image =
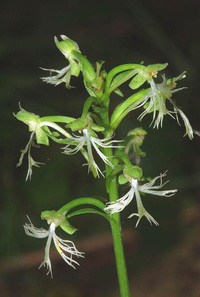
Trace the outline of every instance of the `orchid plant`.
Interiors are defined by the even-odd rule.
[[[67,234],[67,238],[71,237],[77,229],[70,224],[70,217],[91,213],[99,215],[106,219],[111,226],[118,277],[121,296],[126,297],[130,296],[125,259],[123,249],[120,221],[120,212],[133,203],[135,198],[137,212],[130,214],[128,218],[137,216],[136,227],[144,216],[152,224],[159,224],[145,208],[142,201],[148,194],[166,197],[171,197],[176,193],[177,189],[165,190],[161,189],[167,184],[163,180],[166,176],[166,172],[157,176],[152,179],[146,178],[140,166],[140,160],[146,154],[140,149],[147,133],[142,127],[136,127],[132,130],[121,140],[115,140],[116,130],[124,118],[131,112],[137,109],[143,109],[137,120],[141,121],[148,114],[151,118],[150,123],[155,129],[163,126],[164,115],[168,115],[179,123],[178,115],[182,119],[186,130],[185,134],[192,140],[198,132],[194,130],[184,112],[177,106],[172,98],[174,93],[185,88],[176,88],[176,83],[186,77],[185,72],[176,77],[168,79],[163,74],[161,83],[156,82],[157,75],[167,67],[167,63],[150,65],[146,66],[142,63],[138,64],[124,64],[116,67],[108,72],[102,70],[103,62],[96,62],[95,68],[81,52],[77,43],[62,34],[59,39],[55,37],[55,44],[68,61],[70,63],[61,70],[41,68],[50,72],[50,76],[41,78],[43,81],[55,86],[64,83],[67,88],[71,88],[71,76],[77,77],[82,74],[84,85],[88,95],[79,118],[68,116],[47,116],[43,117],[27,111],[20,106],[20,111],[14,116],[20,121],[29,126],[30,138],[26,147],[22,150],[18,165],[22,164],[25,154],[28,158],[28,167],[26,180],[31,179],[34,166],[39,167],[42,163],[34,161],[31,155],[31,149],[35,144],[49,146],[52,141],[60,144],[64,154],[69,155],[81,153],[88,167],[88,172],[91,172],[94,178],[104,178],[107,195],[105,199],[106,203],[93,197],[83,197],[75,199],[67,203],[58,210],[49,210],[41,212],[41,218],[46,220],[49,226],[48,230],[41,228],[36,228],[28,217],[29,222],[24,225],[26,234],[36,238],[47,238],[44,260],[41,265],[47,266],[47,272],[53,277],[50,255],[50,246],[53,241],[57,251],[66,263],[74,268],[78,263],[76,258],[84,257],[84,253],[78,251],[73,242],[67,239],[63,239],[56,235],[56,228],[60,227]],[[121,103],[110,110],[110,103],[114,92],[121,97]],[[133,92],[131,96],[125,99],[120,86],[127,83]],[[119,188],[127,183],[131,186],[128,192],[120,198],[118,192]],[[171,104],[172,109],[167,106]],[[101,169],[104,164],[105,169]]]

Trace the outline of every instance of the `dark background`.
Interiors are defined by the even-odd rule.
[[[21,167],[16,168],[20,153],[28,141],[29,133],[27,128],[12,115],[18,111],[18,102],[25,109],[41,116],[61,114],[76,117],[80,116],[83,103],[87,96],[80,78],[71,80],[75,89],[68,90],[62,85],[55,87],[43,83],[39,78],[46,75],[39,67],[60,69],[67,65],[65,58],[57,49],[53,41],[53,36],[66,35],[78,43],[82,52],[94,63],[98,60],[106,60],[104,66],[106,70],[123,63],[139,63],[144,60],[145,65],[168,62],[169,65],[165,72],[168,77],[176,76],[186,69],[187,77],[179,84],[189,88],[174,95],[176,102],[187,115],[194,129],[200,130],[199,111],[200,106],[199,89],[200,46],[199,31],[199,1],[169,0],[157,1],[153,0],[113,1],[48,1],[6,1],[1,7],[1,37],[0,48],[1,70],[0,74],[1,124],[1,168],[0,233],[0,295],[4,297],[39,296],[52,297],[119,296],[111,239],[109,235],[109,226],[100,218],[90,215],[72,219],[73,223],[79,230],[72,239],[80,251],[85,251],[86,258],[79,261],[81,266],[75,271],[66,265],[52,247],[53,280],[46,276],[44,268],[38,271],[37,268],[42,260],[46,241],[29,238],[25,235],[22,227],[28,214],[36,226],[46,227],[44,222],[40,220],[40,212],[47,209],[57,209],[74,198],[91,195],[106,196],[103,179],[94,180],[91,174],[87,175],[87,168],[81,166],[84,161],[81,156],[67,156],[62,154],[59,146],[51,143],[51,146],[33,150],[33,157],[38,161],[45,162],[45,166],[34,170],[32,180],[25,182],[27,165],[26,160]],[[163,128],[158,130],[148,127],[152,116],[145,116],[141,126],[149,131],[142,149],[148,153],[141,163],[146,175],[153,177],[168,169],[169,184],[166,188],[179,188],[178,192],[174,198],[146,197],[145,206],[161,225],[151,227],[144,218],[136,230],[134,218],[130,220],[126,218],[131,212],[131,204],[122,215],[122,228],[132,295],[138,297],[149,296],[200,297],[200,240],[199,236],[200,214],[199,196],[200,192],[200,139],[196,135],[193,141],[184,136],[184,126],[179,127],[169,116],[165,118]],[[118,129],[118,138],[124,137],[129,130],[141,125],[137,121],[137,112],[127,117]],[[113,107],[123,99],[113,96]],[[125,88],[125,94],[129,95],[131,91]],[[121,194],[127,190],[122,187]]]

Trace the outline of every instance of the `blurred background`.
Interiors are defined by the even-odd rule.
[[[108,71],[114,66],[125,63],[139,63],[143,60],[145,65],[168,62],[169,65],[165,72],[167,77],[177,76],[183,71],[187,71],[187,76],[177,87],[188,86],[186,90],[173,94],[177,105],[182,108],[190,120],[194,129],[200,130],[199,111],[200,107],[199,88],[200,47],[199,28],[199,1],[173,0],[91,1],[70,0],[61,1],[8,1],[1,4],[1,35],[0,50],[1,70],[0,74],[1,151],[0,248],[0,297],[41,297],[54,297],[119,296],[117,279],[111,238],[108,224],[103,219],[93,215],[73,218],[72,222],[79,230],[72,238],[79,251],[86,252],[85,259],[79,260],[80,266],[75,271],[65,264],[52,245],[51,255],[54,277],[53,281],[43,268],[38,271],[38,267],[43,259],[46,240],[29,238],[24,234],[23,225],[27,221],[26,214],[30,217],[35,226],[46,228],[46,223],[40,219],[41,210],[58,209],[72,199],[91,195],[106,196],[103,179],[95,180],[82,165],[84,161],[81,155],[69,156],[61,154],[60,146],[51,143],[50,147],[34,148],[32,152],[34,160],[46,163],[40,169],[34,168],[32,180],[25,182],[27,163],[25,159],[21,167],[16,167],[21,151],[28,142],[29,134],[27,126],[16,120],[13,114],[19,110],[19,101],[23,108],[41,116],[50,115],[66,115],[76,117],[80,116],[84,100],[88,97],[80,78],[71,80],[75,89],[67,90],[63,84],[57,87],[44,84],[40,78],[47,75],[38,67],[60,69],[67,65],[67,61],[54,45],[53,36],[65,34],[78,43],[81,50],[91,61],[105,60],[104,68]],[[127,216],[133,211],[130,205],[122,215],[122,229],[132,296],[141,297],[180,296],[195,297],[200,296],[200,157],[200,138],[195,136],[193,142],[183,136],[185,132],[183,123],[180,128],[172,118],[165,116],[163,128],[158,130],[149,128],[151,116],[146,116],[142,122],[138,124],[136,112],[127,117],[119,128],[116,138],[122,138],[132,129],[140,125],[149,132],[141,149],[148,154],[142,161],[142,167],[146,176],[153,177],[167,170],[170,182],[165,188],[179,188],[178,192],[173,198],[149,197],[145,198],[145,206],[159,223],[159,227],[151,226],[144,218],[135,230],[135,218],[128,220]],[[123,99],[114,95],[111,102],[113,108]],[[126,96],[130,95],[130,89],[124,88]],[[120,194],[125,193],[126,189],[120,187]]]

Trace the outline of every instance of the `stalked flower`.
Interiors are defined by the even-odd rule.
[[[46,238],[47,236],[47,241],[45,249],[45,254],[44,259],[39,267],[40,269],[43,265],[47,267],[47,274],[51,273],[51,277],[53,277],[51,264],[50,257],[50,248],[52,240],[53,239],[54,244],[58,252],[65,262],[72,267],[75,268],[75,265],[79,265],[78,262],[73,259],[73,256],[80,257],[84,257],[83,255],[84,253],[77,250],[73,242],[68,240],[61,239],[60,237],[56,235],[55,231],[56,227],[57,227],[55,222],[51,222],[50,225],[49,230],[48,230],[41,228],[36,228],[32,223],[30,219],[28,218],[30,223],[24,225],[24,229],[26,234],[29,236],[37,238]]]
[[[49,137],[59,135],[58,132],[66,137],[72,136],[70,134],[55,123],[53,122],[48,121],[44,121],[37,115],[33,113],[29,112],[25,110],[20,106],[20,110],[15,116],[18,120],[23,122],[24,123],[29,127],[29,131],[31,132],[30,138],[26,146],[22,151],[21,149],[21,155],[18,163],[17,166],[19,166],[22,164],[25,154],[27,154],[28,158],[28,169],[27,173],[26,180],[31,179],[32,173],[32,166],[39,167],[40,164],[44,164],[45,163],[35,162],[31,155],[31,150],[32,146],[39,147],[38,145],[42,144],[43,145],[49,145]],[[55,131],[51,132],[49,128],[53,128]]]
[[[138,221],[137,219],[136,227],[137,227],[142,217],[145,216],[150,223],[155,223],[153,224],[158,225],[157,221],[148,213],[144,207],[140,196],[140,192],[146,194],[150,194],[160,196],[169,197],[173,195],[178,191],[176,190],[166,190],[162,191],[158,189],[162,188],[166,183],[166,181],[163,185],[162,178],[166,176],[166,173],[163,173],[153,179],[149,182],[145,184],[141,185],[139,185],[138,180],[134,178],[132,178],[129,180],[131,188],[125,195],[116,201],[107,203],[107,207],[104,209],[112,214],[117,212],[121,212],[133,199],[135,194],[138,212],[132,214],[127,218],[131,218],[133,216],[138,216]],[[155,185],[155,184],[158,179],[160,179],[160,183],[159,185]]]
[[[184,123],[186,131],[185,135],[188,135],[189,139],[191,139],[192,140],[194,136],[194,132],[192,127],[188,119],[182,110],[176,106],[176,105],[172,99],[172,93],[174,93],[180,90],[185,89],[185,87],[180,88],[176,89],[175,88],[177,84],[176,81],[180,80],[186,77],[185,72],[184,72],[177,77],[176,78],[167,80],[165,76],[163,76],[163,81],[162,83],[157,85],[157,87],[160,93],[164,95],[166,99],[170,100],[169,101],[172,105],[174,109],[174,111],[173,112],[176,117],[178,123],[180,126],[178,116],[179,114]]]
[[[168,114],[169,115],[173,117],[172,114],[172,112],[167,109],[165,102],[165,97],[164,97],[159,93],[158,88],[153,79],[152,81],[149,81],[151,88],[149,92],[144,96],[142,106],[143,104],[145,109],[142,113],[138,118],[141,121],[145,115],[151,112],[153,113],[153,119],[151,125],[154,121],[154,129],[155,127],[159,128],[160,125],[162,128],[163,120],[164,116]],[[156,114],[158,112],[157,116],[156,118]]]
[[[153,113],[153,118],[151,124],[154,123],[153,128],[157,128],[162,127],[164,116],[168,115],[175,119],[176,118],[179,125],[178,114],[180,115],[184,123],[186,130],[185,136],[186,134],[192,140],[194,132],[188,119],[181,109],[177,107],[172,98],[172,94],[186,88],[184,87],[175,89],[178,80],[180,80],[186,77],[185,72],[184,72],[177,77],[170,79],[166,79],[165,75],[162,76],[163,80],[160,84],[155,83],[153,77],[158,72],[154,72],[152,76],[150,76],[148,81],[151,87],[149,91],[143,98],[139,100],[129,108],[133,110],[139,107],[143,106],[145,110],[142,113],[138,118],[141,121],[146,114]],[[168,110],[166,105],[167,99],[172,105],[174,110]]]
[[[50,76],[41,78],[44,82],[55,85],[56,86],[64,82],[67,88],[71,88],[70,83],[71,76],[75,76],[78,77],[81,69],[81,67],[79,63],[73,53],[76,52],[80,53],[80,51],[77,43],[70,39],[66,36],[64,35],[60,35],[61,39],[61,41],[59,41],[57,37],[54,37],[54,40],[57,47],[68,60],[69,61],[69,65],[60,70],[42,68],[40,68],[46,71],[50,71]],[[53,73],[57,73],[57,74],[53,76],[51,74]]]
[[[103,154],[100,148],[114,148],[113,143],[115,142],[119,142],[116,140],[111,140],[110,136],[103,139],[100,139],[91,135],[90,131],[86,128],[82,130],[83,135],[81,136],[74,135],[74,137],[70,138],[69,139],[70,143],[65,146],[64,149],[64,153],[70,155],[75,154],[79,151],[86,145],[87,149],[88,163],[89,170],[91,170],[96,178],[97,175],[99,178],[99,173],[103,176],[104,176],[100,169],[96,163],[93,156],[92,147],[93,147],[104,163],[114,168],[113,164],[108,160],[108,157]],[[73,146],[74,144],[74,148],[69,147],[72,145]]]

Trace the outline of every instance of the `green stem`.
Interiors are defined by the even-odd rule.
[[[114,249],[116,262],[117,271],[119,284],[120,289],[121,297],[130,297],[128,278],[126,265],[123,246],[121,231],[120,214],[116,213],[112,215],[113,220],[110,221],[111,228],[112,232]],[[116,201],[118,197],[117,188],[117,184],[116,177],[111,184],[110,191],[110,201]]]
[[[115,255],[117,272],[118,276],[118,280],[120,289],[121,297],[130,297],[129,285],[127,271],[125,258],[122,239],[121,230],[120,214],[115,212],[112,216],[112,220],[110,222],[112,233],[113,239],[113,243]],[[115,176],[110,184],[109,190],[110,202],[115,202],[118,198],[118,190],[117,177]],[[106,151],[106,155],[108,156],[112,156],[112,149],[107,149]],[[107,177],[107,179],[112,169],[108,166],[106,166]]]
[[[75,118],[64,116],[44,116],[46,117],[41,117],[39,120],[40,123],[45,122],[58,122],[65,123],[69,123],[75,120]]]
[[[40,127],[45,126],[51,127],[55,129],[57,131],[64,135],[66,138],[70,138],[71,136],[70,134],[58,125],[52,122],[41,122],[40,125]]]
[[[109,215],[106,214],[101,211],[97,210],[93,208],[84,208],[77,210],[72,213],[71,213],[67,215],[67,219],[68,219],[74,216],[84,214],[97,214],[103,217],[109,221],[110,223],[110,219],[111,220]]]
[[[63,213],[81,205],[92,205],[102,210],[106,207],[105,206],[104,203],[97,199],[90,197],[84,197],[82,198],[78,198],[71,201],[65,205],[56,212],[61,213]]]
[[[85,101],[82,114],[82,117],[86,117],[93,102],[98,102],[98,99],[95,97],[91,97],[91,96]]]
[[[82,69],[83,75],[86,80],[90,81],[94,79],[95,79],[96,75],[95,71],[94,70],[94,69],[91,64],[87,59],[86,57],[85,57],[80,53],[74,50],[73,52],[72,50],[72,52],[74,56],[77,60],[77,61],[81,63],[82,67]]]

